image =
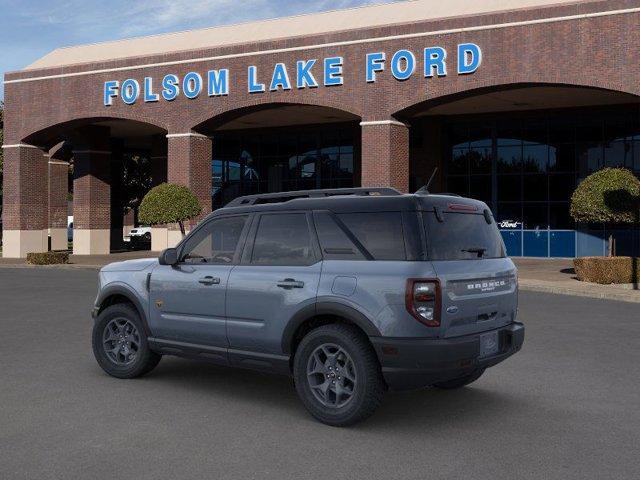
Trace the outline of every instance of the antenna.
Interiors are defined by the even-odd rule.
[[[438,167],[435,167],[433,172],[428,182],[415,193],[417,194],[428,195],[429,193],[429,188],[432,182],[433,181],[438,170]]]
[[[435,167],[433,172],[429,180],[426,185],[426,189],[428,190],[431,184],[435,177],[438,170],[438,167]]]

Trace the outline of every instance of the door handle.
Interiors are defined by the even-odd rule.
[[[300,288],[304,288],[304,282],[300,281],[296,281],[295,279],[287,278],[277,283],[277,286],[281,288],[287,289]]]
[[[214,285],[220,284],[220,278],[209,276],[208,276],[201,278],[199,281],[200,284],[207,285]]]

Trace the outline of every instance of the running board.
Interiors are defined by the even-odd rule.
[[[230,366],[287,375],[291,375],[290,362],[290,356],[248,351],[183,342],[150,337],[148,341],[153,351],[163,354],[203,360],[226,366]]]

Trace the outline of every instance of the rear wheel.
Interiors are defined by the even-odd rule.
[[[434,387],[442,389],[457,389],[463,387],[472,383],[479,379],[483,374],[485,370],[483,369],[479,369],[472,373],[463,377],[443,382],[440,382],[433,385]]]
[[[136,310],[127,304],[116,304],[105,308],[99,315],[94,325],[92,337],[92,344],[94,355],[98,363],[105,372],[112,376],[125,379],[139,377],[151,371],[161,359],[161,355],[150,350],[142,322]]]
[[[372,415],[381,403],[385,388],[376,355],[364,334],[353,326],[335,324],[320,327],[307,334],[299,345],[294,360],[294,377],[297,393],[308,411],[318,420],[331,426],[348,426],[361,421]]]

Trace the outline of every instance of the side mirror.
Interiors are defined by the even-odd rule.
[[[177,249],[173,248],[168,248],[161,253],[159,260],[160,265],[166,265],[173,266],[178,263],[178,254]]]

